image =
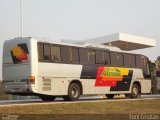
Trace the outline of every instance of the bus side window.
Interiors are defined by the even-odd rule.
[[[40,61],[44,60],[43,45],[42,43],[38,43],[38,61]]]
[[[44,44],[44,60],[51,60],[51,52],[50,45],[48,44]]]
[[[130,62],[131,62],[130,55],[128,54],[124,54],[124,67],[131,67]]]
[[[80,64],[87,64],[88,62],[88,51],[87,53],[88,50],[84,48],[79,48],[79,54],[80,60]]]
[[[140,55],[136,55],[136,67],[142,69],[142,63],[141,56]]]
[[[123,54],[122,53],[118,53],[117,56],[117,66],[123,67]]]
[[[135,55],[124,53],[124,66],[127,67],[135,68],[136,65],[134,64],[136,64],[135,59]]]
[[[90,50],[92,49],[88,50],[88,64],[95,64],[95,50]]]
[[[116,52],[112,52],[110,53],[111,61],[111,65],[113,66],[117,66],[117,56],[118,56]]]
[[[100,50],[96,50],[96,64],[104,64],[104,52]]]
[[[149,75],[150,73],[149,68],[148,59],[147,58],[142,56],[142,61],[143,71],[145,75]]]
[[[110,61],[110,55],[109,51],[104,51],[104,64],[106,65],[110,65],[111,64]]]
[[[131,67],[134,68],[136,67],[136,59],[135,55],[131,55]]]
[[[146,64],[147,68],[146,66],[147,70],[147,75],[152,75],[150,73],[150,62],[148,58],[146,60]],[[152,76],[148,76],[150,77]]]
[[[71,48],[67,46],[61,46],[61,59],[63,63],[71,63]]]
[[[56,46],[52,45],[51,49],[52,53],[52,58],[53,62],[61,62],[60,50],[60,46]]]
[[[148,58],[142,55],[136,55],[136,67],[142,69],[144,76],[144,77],[148,77],[146,76],[150,75],[149,67]]]
[[[79,49],[75,47],[72,47],[72,54],[71,52],[72,59],[72,63],[78,64],[79,62]]]

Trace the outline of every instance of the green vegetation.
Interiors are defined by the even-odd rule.
[[[9,95],[8,94],[4,94],[2,90],[2,82],[0,80],[0,100],[8,100],[9,99]]]
[[[111,120],[114,119],[121,117],[121,118],[128,119],[130,114],[160,114],[160,109],[159,111],[160,105],[160,100],[158,99],[156,100],[147,100],[127,101],[108,101],[96,102],[76,103],[65,103],[53,104],[53,102],[48,102],[48,104],[44,104],[30,105],[24,105],[18,106],[20,105],[8,106],[0,106],[0,113],[5,114],[9,114],[20,115],[20,117],[24,116],[24,118],[30,119],[30,117],[34,117],[34,119],[40,119],[40,116],[45,119],[50,119],[51,116],[56,118],[58,120],[59,118],[69,120],[67,119],[72,119],[73,116],[77,117],[77,115],[80,120],[85,119],[86,120],[93,119],[102,119],[107,117],[111,117]],[[113,115],[114,117],[114,118],[112,117]],[[26,115],[29,114],[31,115]]]

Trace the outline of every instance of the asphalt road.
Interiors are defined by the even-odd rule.
[[[80,100],[76,101],[65,101],[61,98],[57,98],[55,101],[49,102],[45,102],[40,99],[36,99],[24,100],[14,100],[0,101],[0,107],[5,106],[15,106],[19,105],[17,106],[24,105],[31,105],[35,104],[33,105],[37,104],[35,105],[50,104],[63,104],[61,103],[66,104],[75,103],[90,102],[104,102],[109,101],[107,102],[112,101],[128,101],[143,100],[158,99],[160,100],[160,95],[142,95],[138,98],[134,99],[126,98],[123,96],[117,96],[113,99],[108,99],[103,97],[105,96],[93,96],[85,97],[81,97]]]

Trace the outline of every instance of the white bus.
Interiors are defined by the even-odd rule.
[[[81,95],[94,95],[105,94],[108,98],[112,98],[118,94],[124,94],[132,98],[136,98],[139,94],[146,93],[150,93],[151,89],[151,83],[149,65],[149,61],[147,57],[143,55],[124,52],[118,50],[114,50],[110,47],[105,48],[93,47],[88,47],[84,45],[79,45],[49,42],[39,39],[29,37],[25,38],[17,38],[10,40],[5,41],[3,48],[3,89],[6,94],[21,95],[35,95],[39,96],[42,100],[47,101],[51,101],[58,97],[62,97],[66,100],[78,100]]]

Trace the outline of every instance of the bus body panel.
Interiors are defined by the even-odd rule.
[[[38,54],[37,47],[37,40],[33,38],[31,38],[30,41],[30,51],[32,51],[30,55],[31,57],[31,76],[34,76],[35,78],[35,84],[30,84],[32,89],[32,93],[33,92],[37,93],[39,83],[38,78],[38,56],[37,52]]]
[[[142,79],[141,81],[140,79],[141,89],[141,93],[150,93],[151,91],[151,80],[147,79],[149,80]]]
[[[16,93],[25,93],[29,95],[31,93],[39,95],[41,94],[57,96],[63,96],[68,94],[68,89],[71,82],[75,80],[80,82],[82,85],[82,95],[108,94],[124,94],[131,93],[132,85],[136,82],[140,83],[141,89],[141,93],[150,93],[151,87],[151,80],[145,79],[143,74],[142,69],[137,68],[121,67],[102,65],[93,65],[75,64],[55,63],[52,61],[39,61],[38,54],[38,45],[39,40],[32,38],[18,38],[20,39],[9,40],[4,43],[3,56],[3,79],[4,83],[3,88],[4,92],[12,94]],[[114,71],[119,71],[123,73],[116,81],[110,79],[109,83],[105,83],[101,85],[101,79],[104,79],[104,82],[106,82],[105,74],[108,74],[105,70],[109,68],[113,70],[111,74],[116,74],[109,76],[114,78],[118,74]],[[29,84],[29,79],[32,75],[35,79],[35,84]],[[104,70],[99,73],[99,68],[103,68]],[[15,56],[14,57],[11,52],[14,49]],[[25,55],[19,55],[22,51]],[[104,71],[104,76],[98,75],[103,73]],[[21,52],[16,53],[19,49]],[[127,75],[126,73],[127,70]]]
[[[67,93],[67,87],[64,86],[68,86],[71,80],[79,80],[80,78],[81,70],[82,66],[80,65],[72,65],[66,64],[50,63],[41,63],[41,61],[38,65],[38,81],[39,86],[38,91],[40,93],[48,93],[52,91],[52,94],[55,95],[66,95]],[[47,89],[47,82],[48,84],[48,92]],[[49,90],[49,86],[51,87]]]
[[[131,92],[132,84],[135,82],[139,82],[142,88],[144,88],[140,91],[143,93],[148,93],[150,90],[150,80],[145,80],[141,69],[136,69],[130,68],[128,69],[133,71],[133,75],[131,79],[131,83],[129,86],[128,90],[122,90],[116,91],[118,90],[112,91],[110,86],[102,86],[96,87],[95,85],[96,79],[85,79],[81,79],[82,69],[83,65],[75,65],[67,64],[49,63],[41,63],[40,61],[38,69],[39,83],[39,87],[38,92],[41,93],[51,95],[57,95],[55,96],[62,95],[67,95],[67,91],[70,83],[72,80],[78,80],[82,83],[83,91],[83,95],[102,94],[120,94],[129,93]],[[93,72],[89,69],[88,71],[84,71],[87,72]],[[48,82],[48,87],[47,85]],[[96,74],[95,77],[96,78]]]
[[[28,83],[29,78],[32,74],[32,68],[31,63],[32,57],[29,55],[32,54],[31,47],[30,48],[31,41],[30,43],[30,38],[20,39],[22,38],[15,38],[17,39],[5,41],[3,48],[3,81],[4,85],[3,88],[4,92],[9,93],[14,93],[19,92],[23,93],[32,91],[31,90],[31,86]]]

